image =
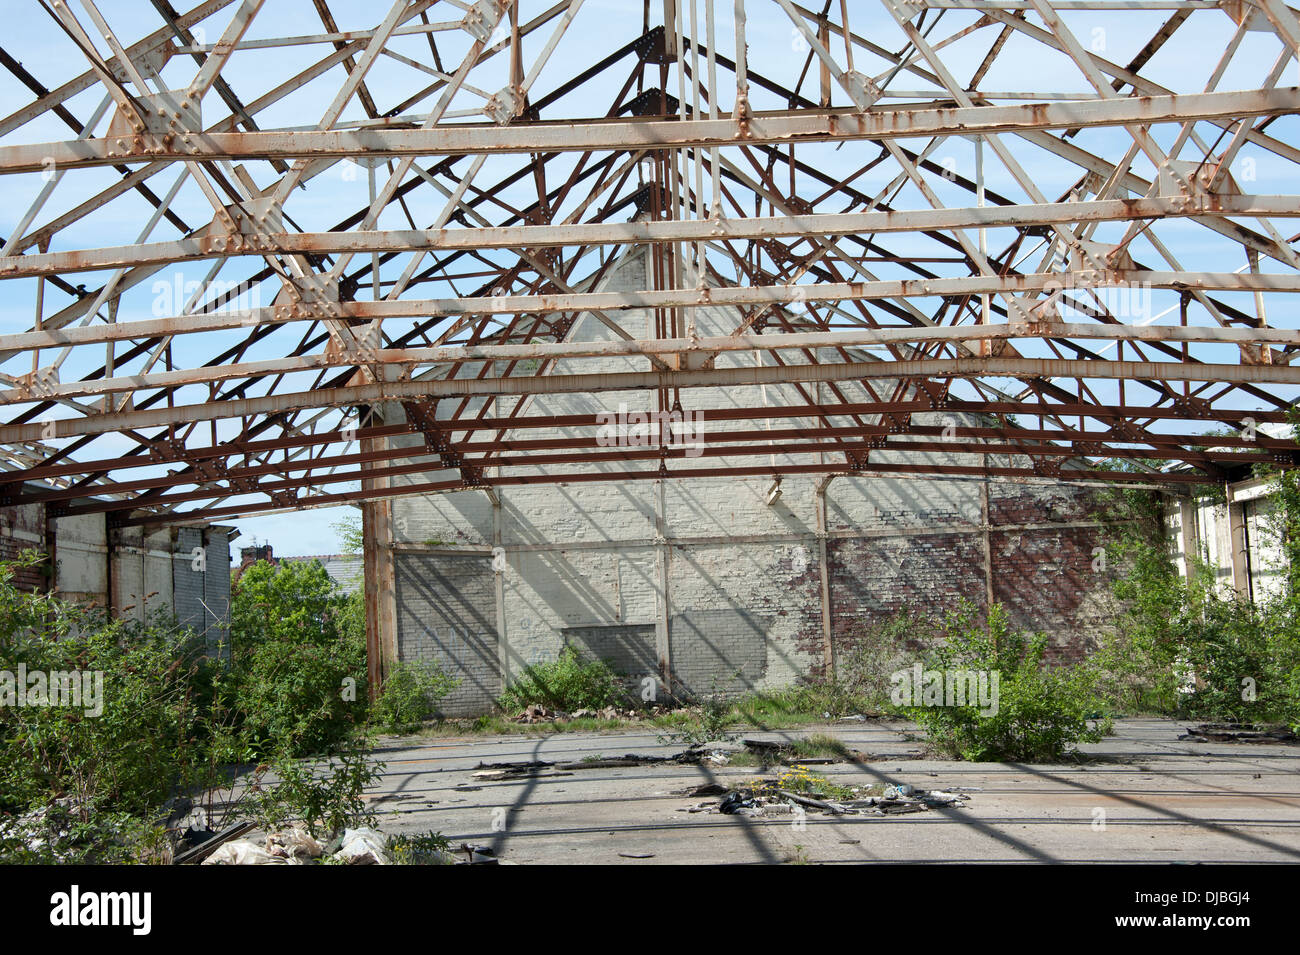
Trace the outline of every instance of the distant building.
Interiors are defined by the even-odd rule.
[[[279,562],[273,555],[272,545],[268,543],[263,545],[256,545],[240,548],[240,563],[235,574],[236,579],[250,565],[260,560],[264,560],[273,565]]]
[[[233,576],[236,581],[246,568],[260,560],[276,565],[286,561],[299,562],[319,561],[332,580],[336,582],[344,593],[350,594],[363,590],[364,580],[364,569],[362,557],[358,554],[311,555],[282,558],[274,557],[272,544],[268,543],[241,548],[241,561]]]
[[[291,559],[297,561],[306,561],[317,560],[323,565],[327,573],[339,586],[343,592],[350,594],[364,590],[364,570],[363,559],[360,554],[338,554],[297,557]]]
[[[238,534],[234,527],[218,525],[172,526],[158,528],[109,526],[104,513],[61,515],[57,507],[42,502],[0,507],[0,560],[11,560],[29,548],[46,556],[46,563],[15,575],[15,585],[26,590],[52,591],[71,603],[110,611],[117,618],[144,623],[158,612],[174,615],[179,623],[200,633],[212,647],[223,641],[229,624],[230,540]],[[67,504],[94,502],[89,496]],[[49,490],[42,486],[30,485],[32,489]]]

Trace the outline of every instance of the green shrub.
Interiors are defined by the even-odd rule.
[[[411,732],[436,715],[438,702],[448,694],[459,682],[443,672],[436,663],[417,663],[399,662],[392,667],[377,698],[370,708],[371,725],[397,733]]]
[[[0,670],[51,673],[76,671],[102,675],[101,691],[81,706],[0,706],[0,860],[11,862],[87,862],[157,861],[167,856],[163,827],[182,795],[219,810],[212,820],[219,827],[256,810],[264,820],[305,817],[319,829],[371,818],[360,794],[378,773],[351,729],[364,715],[364,642],[360,635],[360,600],[338,596],[317,565],[280,574],[264,568],[254,573],[237,604],[238,642],[231,658],[207,656],[204,641],[160,616],[143,625],[108,620],[47,594],[22,592],[12,583],[16,567],[37,566],[44,558],[30,553],[17,562],[0,562]],[[271,753],[282,780],[271,792],[240,786],[238,764]],[[289,758],[295,752],[342,748],[342,756],[317,771]],[[359,707],[346,703],[343,679],[356,679],[361,688]]]
[[[0,562],[0,667],[16,678],[25,669],[24,691],[40,688],[30,677],[41,673],[49,704],[68,702],[51,698],[56,681],[62,693],[75,687],[82,695],[71,705],[39,705],[29,696],[24,705],[0,705],[0,861],[15,863],[116,863],[165,857],[164,806],[173,795],[200,784],[205,775],[206,755],[201,715],[211,701],[211,687],[202,681],[201,640],[158,617],[143,625],[111,620],[62,601],[55,595],[23,592],[12,584],[16,568],[37,566],[44,558],[30,553],[13,562]],[[3,690],[17,692],[17,678]]]
[[[365,686],[366,668],[363,596],[344,596],[318,561],[285,561],[275,566],[261,560],[244,570],[231,596],[231,622],[233,706],[239,713],[251,747],[262,757],[276,754],[305,755],[325,752],[345,739],[365,718],[366,694],[356,688]]]
[[[1108,723],[1089,724],[1100,703],[1095,670],[1088,664],[1050,667],[1045,664],[1046,636],[1019,633],[1010,628],[1004,606],[995,603],[983,620],[974,605],[964,602],[941,623],[939,640],[930,652],[922,668],[937,671],[982,671],[999,674],[995,712],[984,712],[980,706],[911,706],[906,712],[927,730],[932,745],[946,754],[974,761],[1007,760],[1045,762],[1060,759],[1074,742],[1096,742],[1109,732]]]
[[[321,768],[305,760],[287,757],[276,760],[271,769],[280,782],[272,786],[259,786],[253,806],[253,814],[261,827],[269,831],[281,828],[291,821],[302,821],[313,836],[333,837],[347,828],[376,825],[376,817],[370,804],[364,797],[364,790],[380,778],[384,764],[371,759],[364,741],[355,740]]]
[[[557,711],[570,712],[585,708],[598,709],[618,704],[626,696],[618,677],[605,661],[597,659],[584,663],[575,647],[565,646],[556,661],[530,665],[511,683],[498,699],[498,705],[508,713],[519,713],[531,704],[540,704]]]
[[[1134,518],[1111,545],[1123,568],[1113,588],[1125,606],[1114,633],[1104,639],[1095,660],[1105,677],[1107,697],[1118,712],[1151,712],[1196,719],[1300,723],[1300,604],[1295,585],[1294,562],[1281,568],[1282,590],[1277,595],[1257,594],[1254,604],[1221,585],[1214,568],[1192,554],[1188,577],[1181,576],[1173,564],[1160,516],[1159,502],[1151,495],[1130,492],[1120,505]],[[1297,529],[1294,517],[1300,513],[1300,498],[1291,499],[1294,475],[1280,477],[1274,495],[1274,529],[1284,556]]]
[[[102,811],[88,815],[56,803],[36,812],[20,817],[0,817],[0,865],[114,865],[167,861],[170,848],[163,825],[122,812]]]
[[[660,742],[685,745],[692,749],[697,749],[710,743],[732,742],[738,737],[729,730],[734,722],[733,702],[727,693],[719,688],[719,680],[715,676],[709,692],[701,694],[685,719],[677,724],[673,729],[657,736]]]
[[[386,846],[394,865],[435,865],[450,864],[452,860],[449,841],[439,833],[429,832],[421,834],[400,834],[388,837]]]
[[[49,609],[56,620],[51,629],[16,630],[9,619],[0,638],[0,668],[14,673],[75,674],[72,684],[91,693],[76,706],[0,705],[0,808],[20,811],[65,798],[84,820],[97,811],[145,812],[195,780],[202,754],[193,743],[199,704],[193,680],[196,670],[193,634],[111,622],[52,600],[46,595],[23,595],[11,588],[12,567],[0,564],[0,601],[19,607],[18,619],[29,618],[22,608]]]

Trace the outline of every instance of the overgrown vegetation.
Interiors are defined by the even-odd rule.
[[[555,661],[538,663],[526,667],[497,699],[498,706],[508,714],[516,714],[533,704],[540,704],[551,710],[569,713],[584,709],[602,709],[624,701],[625,692],[619,677],[605,661],[598,659],[584,662],[576,647],[565,646]]]
[[[988,691],[986,699],[970,700],[968,687],[962,687],[966,705],[951,705],[946,687],[939,705],[910,705],[905,712],[926,729],[932,746],[949,755],[975,761],[1004,760],[1048,762],[1061,759],[1073,743],[1098,741],[1110,731],[1106,720],[1092,721],[1099,705],[1097,669],[1089,663],[1049,666],[1046,661],[1047,636],[1026,634],[1010,627],[1004,606],[996,603],[985,616],[973,605],[965,601],[945,616],[921,670],[952,679],[959,675],[983,675]]]
[[[355,690],[366,682],[364,607],[362,594],[344,595],[318,561],[284,561],[274,565],[259,560],[244,570],[232,592],[230,635],[233,668],[231,673],[232,705],[240,715],[255,759],[282,754],[296,756],[321,752],[344,739],[364,716],[364,694]]]
[[[659,742],[674,743],[696,750],[710,743],[734,741],[735,735],[729,731],[735,721],[733,703],[715,680],[708,692],[701,694],[695,705],[685,711],[683,720],[678,723],[674,729],[659,736]]]
[[[25,592],[14,585],[15,569],[41,566],[42,556],[30,553],[0,566],[0,692],[13,694],[22,675],[25,698],[0,704],[0,860],[19,862],[115,862],[164,860],[172,847],[165,834],[196,820],[191,805],[216,829],[242,817],[273,826],[300,819],[314,832],[327,834],[374,819],[361,795],[383,766],[370,757],[362,597],[343,595],[317,562],[258,563],[246,569],[232,592],[230,632],[212,645],[168,618],[156,617],[144,625],[108,619],[47,593]],[[452,683],[432,667],[413,672],[398,668],[396,680],[378,700],[374,713],[387,724],[417,724]],[[42,697],[27,687],[39,675]],[[74,705],[57,695],[75,689]]]
[[[313,836],[333,836],[348,828],[376,825],[376,816],[363,796],[365,788],[378,780],[382,766],[369,759],[364,740],[354,740],[321,768],[306,761],[287,757],[276,760],[272,770],[279,780],[275,785],[259,789],[254,802],[254,816],[261,827],[269,831],[281,828],[291,821],[302,821]]]
[[[75,608],[49,594],[21,592],[13,583],[15,570],[39,565],[40,557],[29,553],[16,562],[0,563],[0,669],[6,670],[0,708],[0,858],[22,861],[119,861],[156,852],[158,841],[158,809],[170,795],[199,778],[204,765],[201,741],[205,733],[204,711],[211,705],[211,683],[192,634],[166,629],[156,621],[147,626],[130,625]]]
[[[390,669],[379,695],[369,711],[372,726],[394,733],[412,733],[436,715],[438,702],[455,688],[458,682],[446,674],[435,664],[399,662]]]
[[[1203,554],[1186,555],[1190,573],[1180,574],[1172,559],[1156,496],[1133,489],[1115,493],[1110,504],[1115,514],[1127,520],[1109,547],[1124,567],[1114,589],[1127,608],[1095,658],[1105,674],[1107,699],[1118,712],[1146,712],[1209,720],[1300,725],[1300,477],[1293,471],[1270,475],[1272,486],[1265,505],[1267,534],[1279,553],[1275,591],[1256,591],[1253,601],[1222,582]],[[1199,500],[1222,504],[1223,488],[1200,488]]]

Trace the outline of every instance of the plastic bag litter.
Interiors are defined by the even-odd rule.
[[[202,861],[201,865],[263,865],[300,864],[299,860],[274,856],[261,845],[248,840],[234,840],[224,844],[216,849]]]
[[[339,850],[335,855],[336,859],[350,865],[387,865],[392,864],[385,849],[385,838],[374,829],[364,827],[356,829],[348,829],[344,832]]]
[[[272,833],[267,836],[265,847],[269,854],[278,858],[305,860],[320,858],[324,850],[320,843],[305,830],[297,826],[285,830]]]

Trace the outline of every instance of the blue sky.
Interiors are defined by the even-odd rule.
[[[642,3],[588,0],[532,88],[535,98],[641,34]],[[50,89],[85,70],[85,58],[35,4],[9,0],[3,45]],[[1180,92],[1200,92],[1234,28],[1222,12],[1197,13],[1143,71],[1144,76]],[[1091,92],[1087,82],[1064,56],[1016,33],[980,87],[989,91],[1074,95]],[[268,540],[283,554],[326,554],[339,549],[333,524],[354,508],[334,508],[232,521],[243,533],[234,548]],[[747,35],[751,68],[793,87],[806,57],[797,31],[774,1],[750,0]],[[366,173],[341,162],[293,193],[286,210],[302,230],[323,230],[366,203]],[[1080,40],[1118,63],[1127,63],[1166,18],[1169,12],[1069,12],[1064,18]],[[223,74],[247,104],[325,54],[327,46],[239,50]],[[137,240],[153,209],[130,192],[58,235],[53,250],[131,243]],[[122,313],[133,318],[177,313],[185,302],[187,284],[207,278],[208,263],[170,267],[122,295]],[[1187,267],[1231,271],[1246,264],[1224,256],[1241,250],[1191,222],[1166,222],[1158,231]],[[311,128],[345,77],[336,67],[256,116],[260,125]],[[322,31],[310,0],[268,0],[245,39],[309,34]],[[1272,34],[1249,33],[1218,88],[1255,89],[1282,49]],[[1044,195],[1053,200],[1077,180],[1079,168],[1009,136],[1007,143]],[[1292,193],[1296,187],[1296,166],[1250,145],[1233,173],[1252,176],[1243,192]],[[64,177],[34,222],[38,228],[119,178],[110,170],[84,170]],[[553,104],[544,119],[602,116],[631,63]],[[383,111],[431,79],[405,63],[381,57],[366,81]],[[131,43],[162,25],[155,11],[143,0],[100,0],[98,5],[122,41]],[[799,157],[832,175],[844,176],[871,159],[879,148],[869,142],[801,148]],[[0,237],[7,239],[46,184],[40,175],[7,176],[0,212]],[[0,334],[32,327],[35,280],[0,281]],[[904,48],[903,35],[878,2],[853,2],[849,10],[853,29],[888,50]],[[946,46],[943,60],[961,80],[971,76],[996,34],[986,28]],[[243,337],[234,331],[179,337],[174,346],[177,365],[194,367]],[[390,4],[333,0],[330,5],[342,30],[373,28]],[[56,117],[47,114],[0,138],[0,145],[65,140],[72,134]],[[211,220],[212,206],[191,180],[182,183],[172,207],[193,227]],[[1086,130],[1072,141],[1089,151],[1114,158],[1132,141],[1123,130]],[[931,154],[935,160],[973,177],[975,147],[966,140],[948,140]],[[506,84],[506,56],[499,56],[471,73],[470,85],[489,94]],[[295,345],[303,330],[285,327],[245,354],[245,360],[272,357]],[[412,193],[408,206],[417,224],[426,225],[439,214],[443,200],[427,188]],[[1017,199],[1026,193],[986,149],[988,188]],[[30,103],[31,94],[6,72],[0,79],[0,116]],[[389,48],[427,67],[432,60],[423,35],[394,38]],[[734,56],[730,2],[716,0],[718,46],[723,55]],[[456,64],[469,43],[468,33],[437,33],[444,64]],[[66,359],[64,381],[91,371],[104,356],[83,348]],[[174,57],[162,73],[169,86],[187,83],[198,66],[188,57]],[[922,80],[903,72],[888,88],[921,100],[935,91]],[[104,96],[100,86],[71,97],[67,107],[84,121]],[[934,255],[936,250],[925,237],[896,237],[891,246],[899,254]],[[234,283],[262,263],[250,258],[231,261],[215,278]],[[491,182],[518,166],[517,158],[490,159],[476,182]],[[110,457],[129,445],[122,437],[106,436],[91,444],[87,456]],[[866,193],[881,188],[897,169],[887,165],[853,183]],[[976,15],[960,11],[945,14],[933,38],[949,35]],[[1289,115],[1272,124],[1270,134],[1295,143],[1300,119]],[[970,204],[969,194],[939,180],[934,187],[945,204]],[[1295,321],[1289,302],[1269,296],[1270,317],[1276,325]],[[855,69],[879,76],[887,63],[858,48]],[[1134,254],[1152,267],[1165,267],[1145,236],[1133,242]],[[232,5],[205,23],[205,40],[214,41],[236,7]],[[203,101],[206,125],[226,116],[224,105],[211,92]],[[267,162],[245,164],[260,188],[278,176]],[[444,1],[429,9],[430,20],[459,20],[463,12]],[[155,193],[167,193],[179,173],[173,166],[149,181]],[[923,208],[926,200],[909,185],[894,200],[902,208]],[[380,227],[405,227],[403,211],[394,204],[381,216]],[[482,97],[465,91],[452,102],[452,111],[481,107]],[[466,294],[448,282],[423,285],[420,295]],[[529,0],[521,5],[524,22],[552,5],[552,0]],[[47,287],[46,314],[65,306],[71,299]],[[551,33],[548,25],[527,42],[525,64]],[[754,88],[753,104],[758,110],[786,105]],[[1102,226],[1093,238],[1111,242],[1123,232],[1122,223]],[[83,273],[73,280],[98,289],[110,273]],[[1163,312],[1176,297],[1158,292],[1149,305],[1152,314]],[[154,241],[176,237],[176,229],[163,221],[149,235]],[[721,74],[720,107],[731,107],[730,75]],[[1011,233],[989,230],[989,250],[1001,250]],[[285,378],[282,390],[310,387],[310,376]],[[1224,301],[1253,311],[1250,296],[1223,294]],[[21,375],[25,356],[0,365],[0,371]],[[344,122],[364,117],[355,97],[342,116]],[[525,181],[501,198],[526,197],[533,185]],[[1149,178],[1153,167],[1140,155],[1133,170]],[[204,390],[191,388],[177,401],[203,401]],[[267,285],[252,292],[265,305],[276,290]],[[233,423],[216,429],[218,442],[234,434]],[[1173,128],[1161,127],[1154,138],[1168,145]],[[888,266],[873,266],[881,278],[897,277]],[[84,27],[93,32],[93,23],[74,1]],[[816,67],[804,91],[816,96]],[[398,275],[406,261],[400,258],[384,278]],[[1284,83],[1295,82],[1296,66],[1291,62]],[[670,72],[669,92],[677,94],[676,72]],[[1201,133],[1212,140],[1219,132],[1202,126]],[[142,368],[143,356],[120,373]],[[428,110],[428,99],[410,111]],[[562,161],[550,181],[562,177]],[[842,60],[842,43],[831,49]]]

